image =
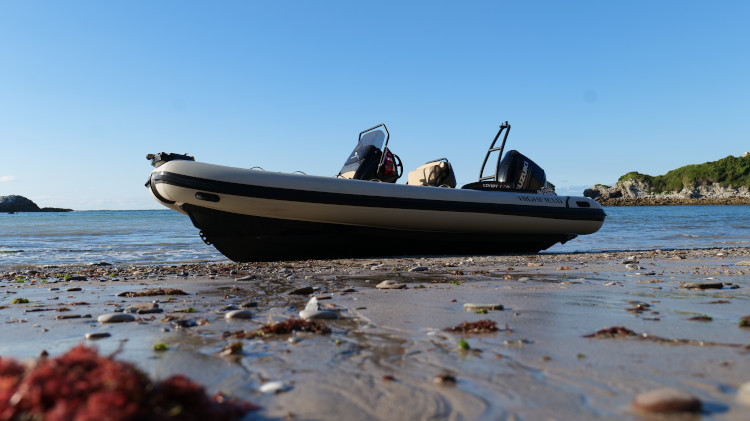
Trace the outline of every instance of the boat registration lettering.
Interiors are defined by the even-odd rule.
[[[558,197],[536,196],[518,196],[518,200],[525,202],[550,203],[557,204],[565,204],[564,200]]]

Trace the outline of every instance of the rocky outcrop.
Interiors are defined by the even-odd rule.
[[[633,179],[627,179],[619,182],[611,187],[598,184],[584,191],[584,196],[592,198],[606,206],[670,205],[715,204],[750,204],[750,190],[747,186],[737,187],[723,187],[713,183],[706,183],[684,188],[680,191],[673,192],[655,193],[649,183],[643,180]]]
[[[8,196],[0,196],[0,212],[14,213],[17,212],[65,212],[72,211],[72,209],[54,208],[47,207],[41,208],[28,198],[17,195],[10,195]]]

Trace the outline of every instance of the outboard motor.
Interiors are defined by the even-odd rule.
[[[523,190],[539,190],[546,186],[546,176],[544,170],[530,159],[522,154],[515,150],[510,150],[505,155],[500,163],[497,178],[497,182],[505,184],[514,189]]]

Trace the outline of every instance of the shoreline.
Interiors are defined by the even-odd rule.
[[[0,343],[0,356],[24,360],[37,357],[44,349],[54,357],[80,343],[97,347],[103,356],[122,348],[116,358],[132,362],[155,379],[182,373],[203,385],[210,394],[220,391],[263,407],[246,419],[424,419],[435,418],[490,419],[643,419],[630,403],[641,393],[662,387],[680,388],[703,401],[703,415],[718,420],[742,420],[748,410],[739,392],[750,380],[750,329],[738,327],[738,319],[750,313],[750,247],[491,256],[454,256],[319,260],[249,264],[228,262],[152,265],[89,265],[67,266],[23,265],[0,269],[0,336],[25,339]],[[321,320],[332,333],[236,337],[270,322],[296,317],[314,295],[324,309],[338,313],[337,320]],[[163,313],[137,314],[134,323],[98,324],[97,316],[155,302]],[[464,335],[443,330],[480,319],[495,322],[498,332]],[[178,288],[188,295],[125,297],[123,292],[142,292],[156,288]],[[612,327],[624,327],[637,334],[629,337],[584,337]],[[500,304],[504,308],[479,313],[462,308],[467,303]],[[232,307],[252,311],[252,319],[226,319]],[[242,344],[241,353],[225,356],[221,350],[236,341]],[[405,285],[401,290],[375,288],[384,279]],[[281,381],[279,393],[261,393],[261,386]],[[110,337],[94,341],[83,339],[89,332],[108,333]],[[28,298],[28,304],[10,304],[13,298]],[[168,345],[168,351],[154,351],[156,343]],[[57,319],[61,315],[92,315],[88,317]],[[457,346],[463,338],[468,349]]]
[[[608,207],[645,206],[678,206],[711,205],[750,205],[750,197],[714,198],[681,198],[667,197],[645,198],[606,198],[598,197],[594,198],[600,205]]]

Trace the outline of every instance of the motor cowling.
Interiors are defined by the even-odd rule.
[[[519,152],[515,150],[510,150],[505,155],[502,160],[497,174],[499,183],[503,183],[515,189],[524,190],[538,190],[545,187],[546,177],[544,170],[530,159]]]

